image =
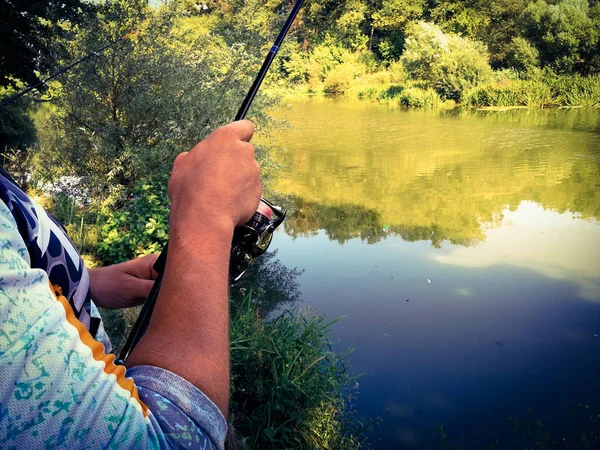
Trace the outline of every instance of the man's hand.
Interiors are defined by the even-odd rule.
[[[91,297],[98,306],[108,309],[116,309],[127,308],[140,305],[147,298],[157,274],[152,268],[158,256],[156,253],[123,263],[100,268],[89,269]]]
[[[190,151],[177,156],[169,183],[171,203],[169,249],[162,286],[147,331],[126,361],[127,366],[146,365],[161,367],[181,376],[203,391],[226,415],[229,396],[229,350],[228,275],[229,258],[234,227],[248,222],[258,206],[262,190],[259,178],[259,167],[254,157],[254,149],[248,142],[255,131],[251,122],[239,121],[218,129]]]
[[[232,123],[218,129],[188,152],[180,154],[175,161],[169,184],[169,194],[172,206],[170,220],[171,234],[191,236],[201,228],[212,226],[221,231],[232,232],[234,227],[244,224],[251,218],[259,204],[262,189],[259,178],[260,168],[254,157],[254,148],[249,142],[254,133],[254,125],[249,121],[244,120]]]

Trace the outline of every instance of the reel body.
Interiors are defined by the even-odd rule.
[[[244,225],[236,228],[233,235],[229,267],[229,281],[231,285],[239,280],[245,272],[252,261],[263,254],[268,248],[272,240],[273,233],[285,219],[286,213],[284,208],[276,206],[261,196],[261,201],[257,210],[249,221]]]

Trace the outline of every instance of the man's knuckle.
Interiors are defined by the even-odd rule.
[[[243,142],[241,145],[241,149],[246,153],[251,156],[254,157],[255,153],[255,150],[253,145],[247,142]]]
[[[186,158],[187,154],[187,152],[183,152],[183,153],[178,154],[175,159],[173,164],[174,168],[176,168],[182,165],[185,158]]]
[[[239,138],[235,132],[231,127],[226,126],[217,130],[219,138],[225,140],[235,140],[239,139]]]

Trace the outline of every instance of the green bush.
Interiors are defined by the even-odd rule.
[[[310,80],[310,68],[307,59],[302,56],[298,53],[294,53],[288,58],[283,60],[282,64],[287,81],[293,84],[304,83]]]
[[[391,75],[391,82],[398,84],[403,84],[407,82],[409,77],[405,67],[400,61],[394,61],[389,65],[388,70]]]
[[[398,101],[401,106],[419,108],[436,108],[442,103],[441,99],[437,92],[431,89],[427,89],[427,90],[415,87],[411,87],[402,91],[398,97]]]
[[[169,200],[167,190],[168,177],[166,175],[142,181],[136,183],[132,191],[121,200],[122,205],[115,201],[101,217],[100,240],[97,251],[99,257],[104,263],[111,264],[129,260],[142,255],[158,252],[163,248],[168,239],[168,226]]]
[[[406,42],[405,52],[401,60],[409,76],[413,80],[424,82],[424,87],[435,89],[442,98],[446,99],[461,100],[462,93],[467,89],[489,81],[492,76],[487,50],[483,44],[454,34],[444,33],[437,25],[421,22],[413,28]]]
[[[351,398],[349,385],[356,385],[356,381],[348,373],[342,356],[333,351],[327,340],[330,325],[323,318],[287,311],[273,320],[263,320],[253,307],[249,295],[241,306],[232,309],[238,312],[232,316],[231,332],[232,392],[230,404],[234,426],[246,448],[255,449],[356,449],[365,447],[361,433],[361,425],[349,410],[349,402]]]
[[[330,71],[325,80],[323,89],[325,93],[337,95],[345,93],[350,87],[354,81],[359,70],[357,68],[353,63],[345,63],[336,67]]]
[[[539,51],[526,39],[522,37],[514,37],[507,56],[507,64],[519,72],[528,72],[539,66]]]

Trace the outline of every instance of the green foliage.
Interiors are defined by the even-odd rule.
[[[331,94],[342,94],[346,92],[354,81],[357,74],[357,69],[352,63],[344,63],[334,68],[327,76],[324,82],[324,92]]]
[[[525,34],[538,48],[542,64],[546,64],[563,73],[570,73],[575,70],[584,71],[585,62],[590,60],[596,51],[600,37],[600,31],[590,16],[590,8],[587,0],[563,0],[548,3],[544,0],[537,0],[528,4],[521,17],[521,25]]]
[[[231,409],[233,413],[233,424],[248,449],[356,449],[365,447],[360,434],[361,426],[349,411],[349,403],[351,399],[351,385],[357,385],[356,378],[350,376],[342,356],[333,351],[327,339],[330,325],[321,317],[289,311],[271,320],[264,320],[256,313],[249,295],[234,310],[231,327],[231,358],[232,382]]]
[[[452,34],[446,34],[438,26],[421,21],[412,31],[406,45],[406,50],[402,58],[403,63],[410,78],[424,82],[425,87],[435,89],[442,98],[460,100],[463,91],[491,79],[492,73],[485,47],[478,42]]]
[[[29,0],[16,2],[0,1],[0,36],[0,86],[5,87],[11,86],[14,88],[18,86],[17,80],[21,80],[29,85],[39,82],[40,73],[47,72],[56,67],[57,38],[61,36],[68,36],[74,25],[85,19],[86,13],[93,6],[88,2],[84,2],[80,0]]]
[[[510,48],[507,52],[506,61],[509,66],[520,72],[525,73],[529,72],[538,67],[540,63],[539,58],[539,51],[526,39],[522,37],[515,37],[512,41]]]
[[[397,30],[405,26],[407,22],[421,18],[423,14],[424,0],[381,0],[379,7],[372,13],[372,25],[375,29],[384,30]]]
[[[488,48],[490,55],[490,63],[494,69],[510,67],[518,68],[518,66],[513,66],[515,46],[523,46],[523,42],[518,41],[523,38],[520,29],[520,17],[530,0],[490,0],[488,1],[478,1],[477,6],[477,15],[482,19],[473,29],[469,36],[483,42]],[[520,48],[517,53],[522,53],[525,49]]]
[[[111,264],[129,260],[144,255],[161,251],[168,239],[168,226],[169,200],[167,190],[168,177],[164,175],[159,177],[138,181],[132,190],[119,200],[110,202],[111,204],[105,207],[106,211],[101,218],[100,240],[97,251],[100,258],[104,263]]]
[[[156,10],[148,8],[145,1],[115,0],[99,6],[93,25],[79,33],[76,40],[69,43],[69,61],[132,29],[137,29],[138,33],[115,48],[86,62],[79,70],[67,73],[56,90],[54,99],[59,109],[54,115],[51,130],[59,130],[50,142],[42,139],[40,145],[40,160],[43,165],[60,167],[63,171],[80,175],[97,191],[107,193],[114,186],[128,187],[140,178],[167,172],[176,154],[188,150],[215,128],[231,120],[258,66],[258,58],[243,45],[225,42],[232,37],[189,29],[176,2]],[[255,104],[259,108],[256,116],[261,119],[260,106],[266,104],[263,96]]]
[[[570,107],[580,106],[591,107],[600,106],[600,76],[587,77],[577,76],[558,76],[551,73],[544,73],[526,80],[515,79],[479,86],[468,91],[463,100],[465,105],[476,106],[509,107],[514,106],[541,107],[563,106]]]
[[[346,2],[346,5],[339,19],[337,19],[336,24],[339,31],[339,40],[349,48],[355,51],[366,49],[369,40],[368,36],[363,33],[362,26],[365,23],[368,12],[368,6],[363,0],[351,0]]]
[[[441,105],[441,100],[437,92],[431,89],[424,89],[413,87],[405,89],[401,92],[398,98],[399,104],[406,107],[425,108],[435,108]]]
[[[31,169],[30,164],[31,155],[29,149],[35,142],[37,134],[33,121],[29,113],[31,106],[31,98],[25,98],[18,102],[14,102],[6,106],[0,110],[0,164],[19,182],[25,185],[26,179],[25,175]],[[9,96],[14,92],[10,89],[4,89],[0,88],[0,98]]]

